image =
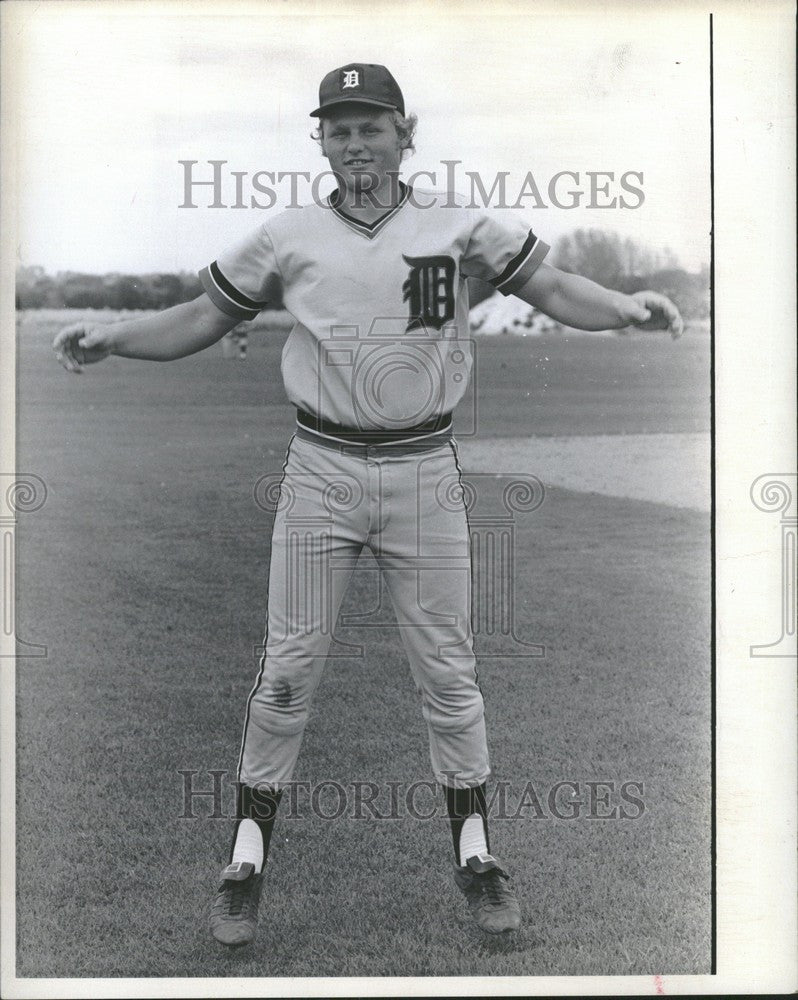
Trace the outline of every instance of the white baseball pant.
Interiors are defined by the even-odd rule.
[[[361,446],[320,444],[301,427],[290,442],[280,486],[272,540],[265,650],[247,706],[238,777],[242,783],[280,788],[292,779],[314,691],[320,680],[344,593],[364,545],[373,552],[390,594],[429,732],[430,757],[435,778],[443,784],[467,788],[484,782],[490,772],[482,696],[477,680],[470,616],[470,554],[469,535],[455,442],[449,440],[412,445]]]

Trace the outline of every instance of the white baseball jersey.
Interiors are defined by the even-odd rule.
[[[267,303],[281,299],[296,321],[283,350],[281,369],[289,401],[309,413],[347,427],[363,429],[411,427],[452,411],[466,391],[473,358],[469,338],[467,277],[480,277],[507,295],[521,288],[550,250],[515,213],[468,208],[459,197],[402,186],[399,204],[370,225],[353,218],[338,206],[335,194],[324,203],[288,209],[269,219],[199,273],[203,287],[220,311],[242,320],[254,318]]]

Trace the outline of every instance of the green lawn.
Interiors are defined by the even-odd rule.
[[[265,609],[270,520],[252,499],[257,477],[279,469],[293,420],[276,369],[284,335],[255,333],[248,362],[223,361],[219,349],[167,366],[112,359],[79,378],[66,376],[51,358],[48,342],[59,323],[26,316],[20,327],[19,467],[44,478],[49,494],[42,510],[18,517],[18,635],[48,647],[47,658],[18,660],[18,976],[265,976],[678,974],[709,971],[710,931],[709,522],[705,515],[654,504],[549,489],[540,510],[517,516],[516,635],[546,646],[546,657],[487,657],[480,666],[495,774],[514,805],[529,782],[543,801],[556,782],[614,782],[613,806],[622,782],[642,782],[644,813],[629,819],[559,818],[530,809],[492,824],[493,849],[512,871],[525,913],[524,930],[506,942],[483,938],[473,927],[451,880],[451,840],[442,808],[433,819],[321,819],[306,808],[278,819],[264,893],[262,929],[254,948],[227,954],[207,937],[206,912],[229,843],[230,821],[212,818],[208,799],[195,802],[195,819],[185,819],[181,770],[197,771],[196,784],[209,788],[211,769],[234,775],[245,701],[253,681]],[[487,340],[478,342],[478,432],[490,436],[706,430],[708,423],[706,338],[688,337],[680,344],[645,336],[629,340]],[[425,728],[397,633],[389,627],[341,633],[366,647],[363,657],[331,659],[317,696],[296,779],[408,784],[429,779]],[[366,559],[345,606],[354,611],[373,599],[374,576]]]

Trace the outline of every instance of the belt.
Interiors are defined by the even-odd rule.
[[[297,423],[300,431],[307,432],[301,436],[329,446],[351,445],[363,447],[383,446],[387,447],[416,445],[423,446],[436,446],[452,438],[452,412],[437,416],[421,424],[397,429],[380,428],[369,430],[351,428],[313,415],[298,407],[297,412]]]

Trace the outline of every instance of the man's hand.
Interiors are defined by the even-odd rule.
[[[585,330],[622,329],[630,325],[647,330],[668,330],[674,339],[682,335],[683,323],[677,307],[666,297],[653,291],[643,291],[630,295],[608,289],[584,277],[566,272],[543,262],[521,288],[513,293],[563,325]]]
[[[78,374],[82,372],[84,365],[100,361],[112,354],[120,357],[165,362],[189,356],[214,344],[240,322],[240,317],[234,317],[222,312],[205,293],[192,301],[176,305],[157,313],[95,326],[88,323],[77,323],[63,329],[54,339],[53,346],[59,361],[68,371]]]
[[[666,296],[652,291],[641,291],[630,296],[640,308],[632,314],[631,325],[643,330],[668,330],[674,340],[678,338],[683,334],[683,321],[678,309]]]
[[[84,322],[79,322],[64,328],[54,337],[53,346],[57,359],[67,371],[77,374],[82,374],[84,365],[95,363],[107,358],[111,353],[106,344],[106,337],[104,329]]]

